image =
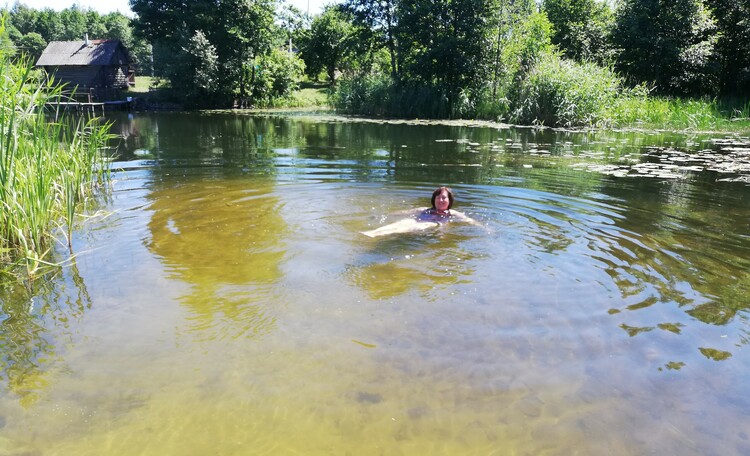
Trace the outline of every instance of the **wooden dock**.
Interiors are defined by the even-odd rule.
[[[95,116],[100,112],[103,117],[105,109],[115,110],[113,109],[126,110],[131,109],[134,103],[134,99],[130,98],[124,100],[120,100],[100,102],[59,101],[51,102],[47,103],[47,107],[55,112],[55,120],[61,112],[74,111],[72,112],[87,114]]]
[[[55,118],[61,110],[62,112],[71,111],[89,114],[96,115],[97,111],[101,111],[102,115],[104,114],[104,103],[98,102],[82,102],[70,101],[64,102],[53,102],[47,103],[48,107],[53,109],[56,114]]]

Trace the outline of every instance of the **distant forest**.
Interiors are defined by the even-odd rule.
[[[331,102],[342,111],[372,115],[408,117],[505,119],[513,122],[564,125],[598,125],[627,114],[634,101],[651,97],[733,101],[742,106],[750,96],[750,0],[345,0],[312,17],[275,0],[194,0],[186,3],[163,0],[131,0],[133,20],[119,13],[103,14],[74,7],[58,12],[48,9],[37,11],[18,3],[3,11],[6,32],[0,39],[0,46],[35,60],[50,40],[119,38],[128,47],[141,75],[153,76],[190,107],[265,106],[290,95],[304,79],[331,83]]]

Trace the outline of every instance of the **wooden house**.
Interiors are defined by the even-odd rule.
[[[83,41],[56,41],[50,42],[35,65],[44,69],[50,77],[54,77],[56,81],[66,84],[67,90],[72,90],[77,86],[77,94],[87,94],[90,102],[92,97],[103,99],[110,98],[107,94],[126,89],[134,84],[134,71],[132,65],[132,61],[126,48],[119,40],[90,40],[86,37]]]

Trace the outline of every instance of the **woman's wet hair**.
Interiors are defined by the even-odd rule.
[[[449,200],[449,204],[448,208],[449,210],[452,206],[454,201],[454,196],[452,190],[448,187],[443,187],[445,186],[437,188],[433,193],[431,199],[432,209],[435,209],[435,200],[439,194],[443,191],[444,191],[448,194]]]

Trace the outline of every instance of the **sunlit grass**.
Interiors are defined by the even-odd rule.
[[[675,130],[722,131],[750,131],[750,103],[744,103],[734,100],[726,101],[712,100],[680,99],[649,97],[622,98],[615,103],[612,112],[613,124],[622,127],[636,127],[652,129]]]
[[[309,87],[307,88],[302,88],[292,92],[290,96],[276,99],[271,102],[268,106],[263,106],[266,108],[316,108],[328,106],[328,88],[315,88]]]
[[[129,88],[127,92],[134,93],[149,93],[150,89],[154,87],[158,84],[158,79],[147,76],[135,76],[135,85]]]
[[[70,236],[77,207],[90,193],[93,187],[108,181],[109,175],[107,163],[101,151],[109,136],[108,127],[93,119],[75,121],[71,127],[67,118],[53,123],[45,113],[45,106],[51,100],[61,96],[61,88],[41,79],[31,68],[29,62],[16,62],[0,50],[0,209],[0,256],[3,274],[10,274],[20,268],[33,276],[41,265],[47,264],[47,257],[60,227],[70,247]]]

